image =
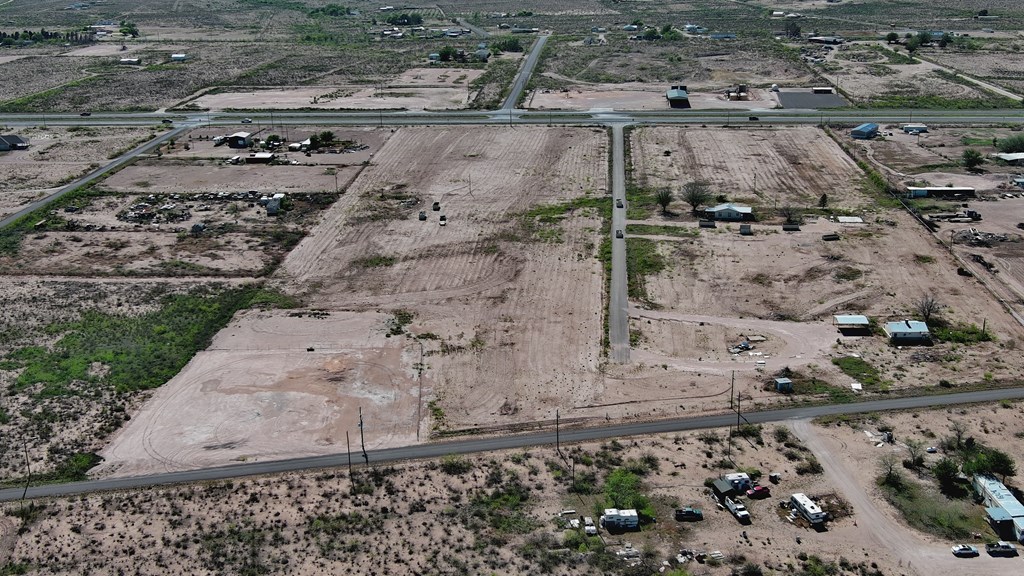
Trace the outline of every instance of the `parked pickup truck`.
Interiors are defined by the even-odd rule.
[[[1005,541],[1000,541],[995,543],[985,544],[986,551],[989,555],[996,556],[1015,556],[1018,554],[1015,545]]]
[[[702,521],[704,518],[702,510],[690,507],[685,507],[675,510],[675,519],[678,521]]]
[[[745,507],[740,501],[727,497],[724,503],[726,507],[737,519],[741,524],[748,524],[752,521],[749,513]]]

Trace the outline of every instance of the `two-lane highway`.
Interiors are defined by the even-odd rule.
[[[362,453],[297,458],[265,462],[251,462],[221,467],[134,477],[102,479],[82,482],[31,487],[28,491],[28,498],[72,495],[99,491],[144,488],[161,485],[215,480],[292,471],[345,466],[350,456],[353,462],[362,462]],[[898,398],[847,404],[816,406],[744,413],[745,420],[755,424],[813,418],[828,415],[863,413],[890,410],[907,410],[950,405],[997,401],[1005,399],[1024,399],[1024,388],[1013,388],[940,395]],[[466,439],[368,452],[370,462],[375,464],[411,459],[439,457],[450,454],[467,454],[556,444],[556,431],[550,428],[542,432],[518,435]],[[563,444],[640,435],[659,434],[727,426],[736,421],[735,415],[725,414],[633,423],[627,423],[561,430],[559,439]],[[0,502],[21,499],[23,488],[0,489]]]
[[[612,251],[612,261],[609,296],[608,322],[610,358],[614,363],[625,364],[629,362],[630,349],[628,319],[628,277],[625,234],[626,223],[625,171],[624,160],[624,125],[616,123],[612,125],[611,149],[612,165],[611,179],[613,204],[611,233]]]

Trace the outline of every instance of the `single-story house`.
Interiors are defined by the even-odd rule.
[[[270,163],[276,158],[276,154],[271,152],[259,152],[255,153],[251,153],[247,159],[247,163]]]
[[[997,153],[992,155],[994,157],[1004,161],[1011,165],[1018,165],[1024,162],[1024,153]]]
[[[230,148],[248,148],[251,144],[251,133],[247,132],[237,132],[227,137],[227,143]]]
[[[851,131],[851,136],[856,139],[871,139],[877,137],[879,130],[879,126],[874,123],[865,123],[858,126]]]
[[[752,207],[738,205],[731,203],[724,203],[704,210],[706,217],[716,220],[749,220],[753,219]]]
[[[983,500],[990,523],[995,531],[1001,535],[1011,533],[1018,542],[1024,542],[1024,507],[1005,486],[995,478],[989,475],[974,475],[972,483],[977,493]]]
[[[687,86],[683,85],[675,85],[666,91],[666,98],[669,103],[671,108],[687,109],[691,107],[688,96]]]
[[[23,150],[27,150],[29,146],[28,140],[22,137],[14,135],[2,135],[0,138],[0,151]]]
[[[889,322],[884,325],[885,332],[892,342],[902,344],[928,342],[932,339],[926,322],[911,320],[905,320],[903,321]]]

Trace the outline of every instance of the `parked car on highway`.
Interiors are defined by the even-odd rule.
[[[82,112],[81,111],[80,116],[86,117],[91,116],[91,112]]]
[[[973,546],[965,544],[958,544],[953,546],[951,550],[953,554],[958,557],[971,557],[978,556],[979,552],[977,548]]]
[[[163,119],[160,121],[164,124],[171,124],[174,122],[170,119]]]

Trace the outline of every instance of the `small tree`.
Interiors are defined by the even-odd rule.
[[[917,312],[926,323],[938,312],[941,307],[941,305],[933,295],[929,294],[923,294],[918,300],[914,302],[914,306]]]
[[[964,439],[968,430],[966,425],[961,421],[951,420],[950,431],[953,432],[955,441],[955,447],[958,449],[962,448],[964,444]]]
[[[823,193],[819,198],[818,203],[818,207],[823,209],[827,207],[828,203],[828,198],[827,193]]]
[[[920,41],[919,37],[915,36],[908,39],[906,43],[906,47],[908,51],[912,53],[918,49],[921,45],[921,41]]]
[[[657,203],[661,207],[663,215],[668,214],[668,207],[671,203],[674,197],[672,191],[666,187],[662,187],[657,190],[655,198]]]
[[[799,38],[801,35],[801,28],[794,20],[790,20],[786,22],[784,30],[787,37],[792,38]]]
[[[911,439],[907,439],[906,444],[909,452],[911,465],[916,469],[922,466],[924,462],[925,447],[922,441]]]
[[[319,134],[319,138],[321,142],[321,145],[328,146],[334,143],[336,139],[334,133],[331,131],[324,131]]]
[[[444,46],[439,52],[439,57],[442,62],[447,62],[452,61],[455,57],[457,53],[456,48],[449,46]]]
[[[900,477],[898,469],[899,460],[895,453],[888,452],[879,459],[879,465],[882,472],[884,484],[896,486],[900,483]]]
[[[800,224],[802,221],[802,214],[799,208],[789,205],[785,205],[779,208],[779,213],[785,220],[785,224]]]
[[[953,459],[944,457],[933,466],[932,471],[942,490],[948,493],[956,484],[959,472],[959,467]]]
[[[899,37],[899,35],[895,32],[891,32],[887,34],[886,39],[887,43],[891,44],[898,41]]]
[[[987,454],[990,471],[995,474],[1001,475],[1004,483],[1008,476],[1012,476],[1016,475],[1016,467],[1015,462],[1009,455],[1002,451],[997,449],[989,449]]]
[[[706,182],[696,181],[687,183],[683,187],[683,200],[691,206],[693,212],[696,213],[699,207],[707,203],[712,197],[709,185]]]
[[[974,170],[985,161],[983,156],[977,149],[969,148],[962,153],[962,162],[965,168],[969,170]]]

